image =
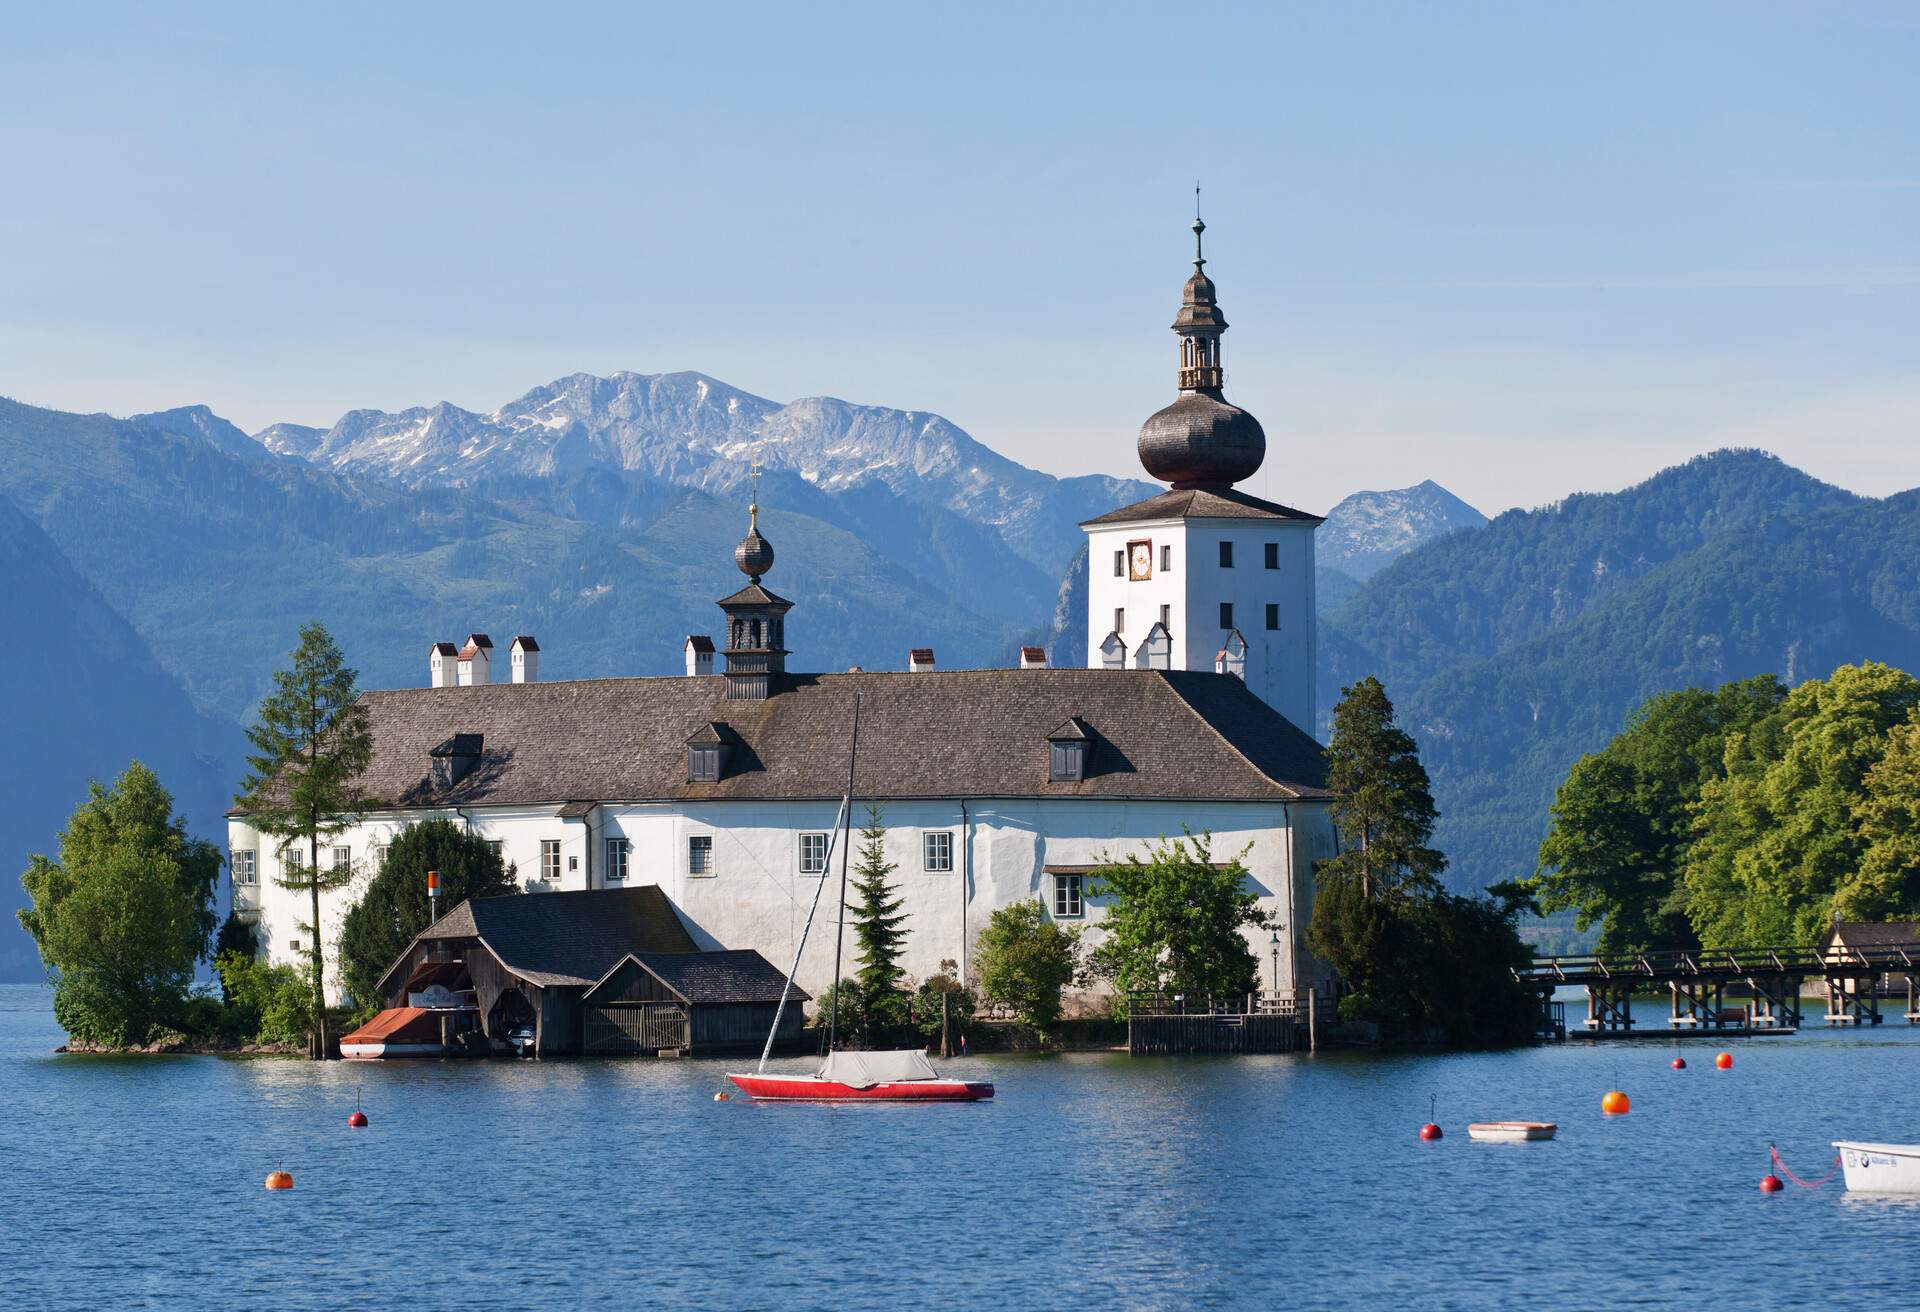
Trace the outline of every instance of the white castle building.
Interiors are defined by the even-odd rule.
[[[905,969],[923,979],[952,959],[971,977],[976,939],[994,909],[1037,896],[1050,916],[1097,929],[1104,910],[1089,889],[1095,867],[1186,831],[1212,831],[1214,860],[1243,856],[1253,890],[1282,931],[1250,933],[1264,987],[1293,988],[1318,978],[1304,945],[1315,863],[1335,851],[1321,749],[1312,739],[1314,664],[1313,532],[1320,519],[1237,490],[1265,457],[1261,425],[1222,397],[1221,336],[1227,326],[1201,258],[1197,254],[1178,318],[1180,397],[1141,428],[1141,462],[1171,490],[1089,521],[1090,641],[1086,669],[1049,668],[1035,648],[1009,669],[943,670],[921,649],[901,672],[790,672],[785,624],[797,605],[765,587],[775,551],[757,528],[757,506],[734,559],[747,584],[719,602],[726,624],[719,672],[710,638],[688,637],[684,677],[540,681],[538,643],[523,635],[509,645],[510,681],[495,681],[487,635],[430,647],[427,687],[364,693],[376,750],[362,786],[379,803],[339,836],[324,859],[363,873],[350,887],[323,896],[322,923],[332,963],[341,919],[401,828],[428,817],[448,817],[497,844],[529,893],[658,884],[702,947],[753,948],[785,968],[822,879],[859,713],[854,826],[878,803],[907,919]],[[234,910],[253,922],[270,961],[298,964],[309,898],[276,882],[304,853],[282,849],[237,812],[228,817]],[[833,976],[832,889],[795,981],[817,994]]]

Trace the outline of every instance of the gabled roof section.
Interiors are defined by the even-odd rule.
[[[723,608],[745,605],[774,606],[791,608],[792,602],[769,591],[757,581],[753,581],[736,592],[720,600],[717,604]]]
[[[712,639],[709,635],[695,634],[687,637],[683,647],[697,652],[712,653],[715,649]]]
[[[457,656],[458,650],[452,642],[440,641],[431,644],[430,654],[438,654],[444,656]]]
[[[509,648],[516,648],[525,651],[540,651],[539,645],[533,636],[524,634],[515,636]]]
[[[1049,741],[1085,741],[1091,739],[1092,735],[1089,727],[1079,716],[1072,716],[1047,735]]]
[[[1835,922],[1829,932],[1828,941],[1856,948],[1865,948],[1920,943],[1920,921],[1894,921],[1890,922]]]
[[[735,740],[729,727],[723,722],[707,722],[686,739],[687,746],[706,745],[726,745]]]
[[[1148,499],[1082,522],[1081,527],[1170,519],[1263,519],[1321,523],[1323,517],[1253,496],[1236,488],[1174,488]]]
[[[778,1003],[787,977],[755,950],[741,949],[684,953],[628,953],[606,971],[582,997],[592,1001],[599,990],[629,965],[645,971],[689,1005],[718,1005],[744,1003]],[[787,993],[789,1003],[810,1002],[810,995],[796,986]]]

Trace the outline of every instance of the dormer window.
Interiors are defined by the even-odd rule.
[[[1092,733],[1085,723],[1076,715],[1049,734],[1049,778],[1051,782],[1083,782],[1087,776],[1087,759]]]
[[[724,723],[714,722],[704,726],[687,740],[688,764],[687,775],[689,783],[717,783],[724,777],[731,754],[733,735]]]

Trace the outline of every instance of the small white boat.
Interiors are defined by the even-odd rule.
[[[1554,1139],[1557,1128],[1556,1123],[1524,1121],[1497,1121],[1469,1124],[1468,1132],[1472,1140],[1484,1142],[1523,1142]]]
[[[1880,1193],[1920,1194],[1920,1145],[1833,1141],[1839,1152],[1848,1191]]]

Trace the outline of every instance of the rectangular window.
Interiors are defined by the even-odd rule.
[[[607,839],[605,843],[606,860],[605,865],[605,879],[608,884],[623,882],[627,878],[630,847],[628,840],[616,837]]]
[[[709,875],[713,873],[712,837],[708,835],[691,835],[688,840],[688,874],[693,875]]]
[[[487,840],[488,845],[497,856],[503,854],[503,840],[496,839],[492,840]]]
[[[370,855],[376,871],[383,868],[390,850],[390,844],[373,844],[370,849]]]
[[[1160,568],[1163,573],[1171,571],[1172,554],[1170,545],[1163,544],[1160,549]]]
[[[1280,626],[1280,606],[1275,603],[1267,603],[1265,609],[1265,627],[1269,630],[1278,630]]]
[[[296,849],[289,849],[282,853],[282,863],[283,871],[289,874],[294,874],[304,869],[304,853]]]
[[[1116,633],[1123,633],[1125,628],[1125,613],[1124,608],[1116,608],[1114,612],[1114,618],[1113,631]]]
[[[824,875],[827,869],[828,835],[824,833],[801,833],[799,837],[799,865],[801,874],[812,876]]]
[[[257,852],[253,849],[235,849],[230,856],[233,883],[237,885],[252,886],[258,883],[257,866]]]
[[[1277,570],[1279,566],[1279,557],[1278,544],[1274,542],[1269,542],[1264,545],[1265,568],[1271,570]]]
[[[1219,542],[1219,565],[1224,568],[1230,568],[1234,565],[1232,541],[1228,540]]]
[[[335,846],[332,850],[332,866],[335,872],[350,871],[352,863],[350,846]]]
[[[1056,919],[1080,919],[1084,914],[1082,891],[1083,876],[1078,874],[1055,874],[1054,879],[1054,915]]]
[[[690,782],[718,782],[720,775],[720,749],[718,745],[689,746],[689,758],[688,777]]]
[[[288,941],[289,950],[294,953],[299,953],[302,949],[300,938],[290,938]]]
[[[924,870],[931,873],[947,873],[953,870],[953,834],[949,831],[928,831],[923,836],[923,859]]]
[[[542,881],[552,884],[560,883],[561,876],[561,842],[557,840],[542,840],[540,852],[540,871]]]
[[[1234,628],[1234,608],[1232,602],[1221,602],[1219,606],[1219,626],[1224,630],[1230,630]]]
[[[1080,741],[1056,741],[1051,744],[1050,759],[1050,780],[1054,782],[1081,782],[1084,778],[1084,756],[1085,744]]]
[[[1114,553],[1113,566],[1113,575],[1117,578],[1125,577],[1126,571],[1126,559],[1124,549],[1116,549]]]

